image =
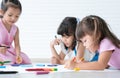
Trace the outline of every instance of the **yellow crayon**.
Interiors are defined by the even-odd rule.
[[[81,69],[79,68],[74,68],[75,71],[79,71]]]
[[[76,57],[74,57],[73,59],[74,63],[76,61]],[[84,60],[83,56],[81,59],[80,57],[80,61],[84,61]]]
[[[84,61],[84,60],[83,56],[81,59],[80,57],[80,61]]]

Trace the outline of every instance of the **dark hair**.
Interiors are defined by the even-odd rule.
[[[75,48],[76,44],[75,32],[77,23],[77,19],[74,17],[65,17],[63,21],[61,23],[57,31],[57,34],[64,36],[64,35],[71,36],[73,35],[75,39],[75,41],[73,41],[73,50]],[[66,48],[67,48],[67,47],[66,46]]]
[[[120,48],[120,41],[110,30],[106,22],[105,23],[105,19],[104,21],[101,17],[93,15],[88,15],[90,16],[87,16],[84,18],[83,19],[79,24],[76,29],[76,37],[79,41],[80,38],[82,38],[87,34],[91,36],[93,36],[94,40],[96,40],[96,43],[99,44],[104,37],[105,39],[105,37],[112,41],[112,42],[116,47]]]
[[[2,0],[1,4],[1,8],[5,13],[9,7],[18,8],[20,9],[20,12],[22,12],[22,8],[21,4],[19,0]]]

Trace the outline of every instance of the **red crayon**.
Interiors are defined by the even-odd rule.
[[[48,68],[29,68],[31,69],[26,69],[26,71],[52,71],[52,69]]]

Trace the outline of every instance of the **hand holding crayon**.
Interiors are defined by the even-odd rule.
[[[84,58],[83,57],[78,60],[77,59],[75,56],[73,59],[73,61],[78,63],[84,61]]]

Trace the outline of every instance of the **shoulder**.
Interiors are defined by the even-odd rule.
[[[115,45],[111,42],[112,41],[107,38],[105,38],[100,42],[99,51],[102,52],[109,50],[114,50],[115,49]]]
[[[18,25],[17,27],[14,23],[12,26],[12,33],[15,35],[19,34],[19,30]]]
[[[19,29],[17,25],[13,24],[13,29],[17,31],[19,31]]]
[[[13,23],[13,27],[17,29],[18,29],[18,26],[14,24]]]

